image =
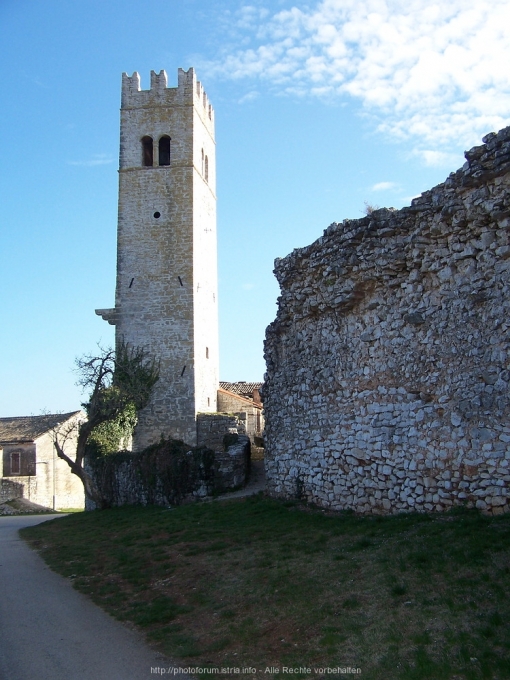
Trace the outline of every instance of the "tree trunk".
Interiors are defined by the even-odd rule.
[[[64,451],[56,438],[55,445],[58,457],[66,461],[71,469],[71,473],[79,477],[83,484],[86,497],[90,500],[95,503],[96,507],[100,509],[105,509],[110,507],[108,500],[104,497],[94,479],[83,467],[82,464],[84,457],[84,452],[80,450],[80,442],[78,443],[76,461],[73,461]]]

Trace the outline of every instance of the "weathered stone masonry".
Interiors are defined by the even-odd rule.
[[[444,510],[461,502],[495,514],[507,512],[510,457],[509,385],[510,379],[509,327],[510,213],[510,127],[484,137],[485,144],[466,152],[466,164],[441,184],[413,200],[411,206],[400,210],[380,209],[361,219],[332,224],[316,242],[275,262],[275,272],[281,287],[277,319],[268,327],[265,346],[267,372],[263,395],[266,421],[266,469],[270,494],[283,497],[303,497],[324,507],[379,513]]]

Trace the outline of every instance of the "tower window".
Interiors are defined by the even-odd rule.
[[[165,135],[160,138],[159,143],[159,166],[170,166],[170,147],[171,137]]]
[[[205,181],[208,182],[208,156],[206,155],[205,157],[204,172]]]
[[[206,357],[208,360],[209,356],[209,349],[210,348],[206,347]]]
[[[142,163],[144,167],[153,167],[153,139],[149,136],[144,136],[141,141],[142,143]]]
[[[201,160],[202,162],[201,167],[201,172],[203,177],[204,173],[204,151],[202,148],[201,153]]]

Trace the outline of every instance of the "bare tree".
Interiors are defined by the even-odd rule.
[[[74,428],[54,430],[54,442],[58,456],[68,464],[72,473],[78,476],[83,483],[86,496],[100,508],[106,507],[105,502],[93,478],[84,468],[84,460],[89,439],[95,428],[104,423],[114,421],[131,404],[138,411],[147,405],[153,388],[159,377],[159,365],[155,360],[148,357],[144,349],[130,346],[121,342],[116,351],[111,349],[103,350],[96,356],[90,355],[77,359],[76,363],[80,378],[78,382],[85,390],[90,390],[88,401],[83,404],[87,414],[87,420],[80,423],[76,443],[76,454],[74,461],[64,450],[66,442],[77,435]]]

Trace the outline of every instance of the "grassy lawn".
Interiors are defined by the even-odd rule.
[[[435,516],[410,514],[391,517],[360,518],[350,514],[332,515],[291,503],[282,503],[257,496],[244,499],[168,508],[124,508],[73,515],[22,530],[23,537],[38,550],[53,569],[73,580],[75,587],[119,619],[135,623],[165,653],[189,666],[254,667],[264,679],[274,675],[265,668],[282,667],[311,667],[311,673],[292,674],[297,677],[319,677],[319,668],[360,667],[362,678],[377,680],[422,679],[456,680],[481,678],[510,679],[510,516],[488,518],[471,511]],[[337,671],[336,677],[354,677]]]

